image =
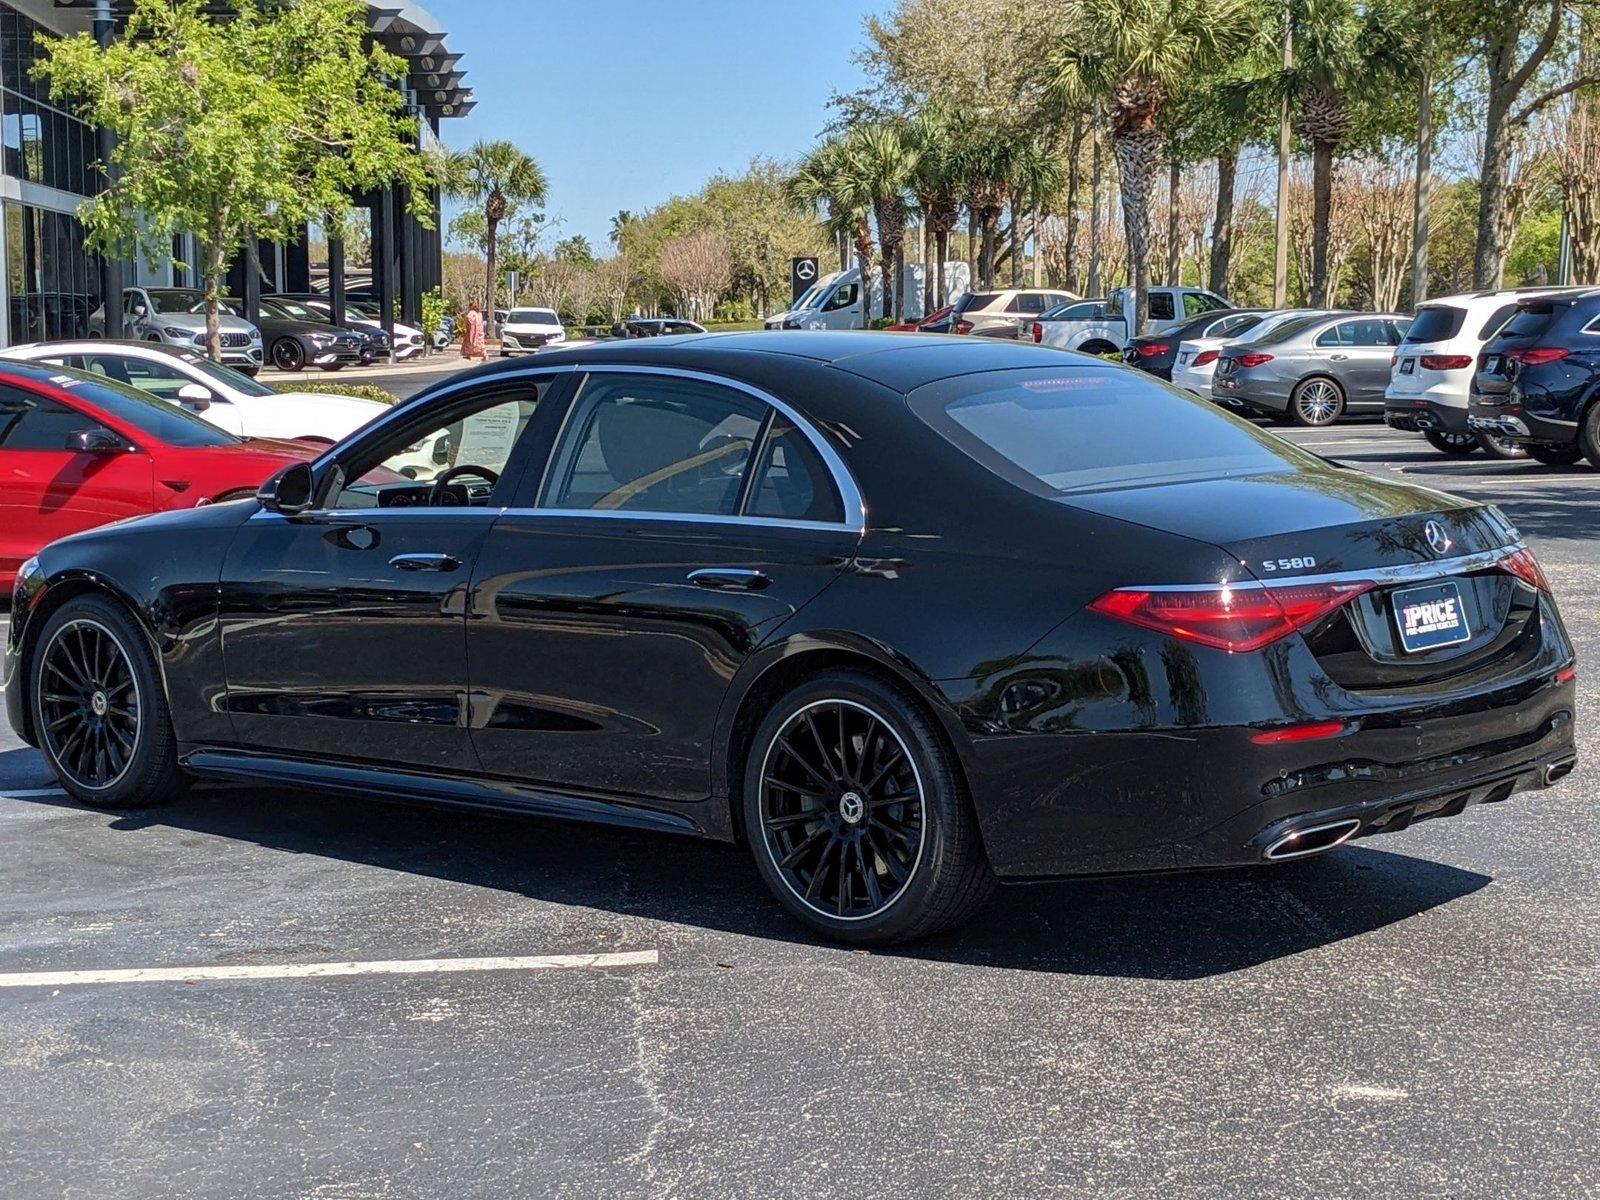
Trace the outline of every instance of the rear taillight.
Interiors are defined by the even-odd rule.
[[[1536,589],[1548,593],[1552,590],[1548,580],[1537,559],[1530,549],[1522,547],[1503,559],[1500,565],[1507,571]]]
[[[1473,361],[1472,357],[1467,355],[1425,355],[1419,358],[1420,366],[1424,369],[1438,371],[1445,371],[1462,369],[1471,366]]]
[[[1535,366],[1563,360],[1569,356],[1570,352],[1567,348],[1553,347],[1535,347],[1508,351],[1505,357],[1526,366]]]
[[[1399,361],[1399,357],[1397,353],[1391,355],[1391,370],[1395,367]]]
[[[1343,721],[1329,721],[1304,724],[1263,731],[1252,735],[1251,742],[1264,745],[1287,744],[1338,737],[1351,727]]]
[[[1137,347],[1138,355],[1145,358],[1151,358],[1168,353],[1171,347],[1167,344],[1142,344]]]
[[[1033,322],[1031,328],[1032,336],[1034,343],[1042,343],[1042,337],[1043,331],[1042,324],[1038,322]]]
[[[1087,606],[1091,611],[1187,641],[1229,651],[1254,651],[1310,625],[1376,585],[1370,581],[1340,581],[1264,587],[1127,588],[1109,592]]]
[[[1264,353],[1247,353],[1233,357],[1234,361],[1241,367],[1254,367],[1272,361],[1273,355]]]
[[[1210,364],[1218,359],[1220,353],[1216,350],[1204,350],[1199,353],[1193,361],[1192,365],[1197,367]]]
[[[963,319],[959,319],[954,324],[953,328],[955,333],[960,334],[970,334],[974,328],[974,324],[970,321]]]

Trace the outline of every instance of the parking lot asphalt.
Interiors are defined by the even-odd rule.
[[[744,855],[730,848],[564,824],[402,808],[302,792],[208,786],[167,807],[116,815],[82,810],[54,789],[36,753],[0,732],[0,1197],[39,1197],[984,1196],[1561,1197],[1600,1195],[1600,898],[1595,676],[1579,674],[1580,769],[1558,788],[1279,868],[1179,877],[1084,881],[1006,889],[980,920],[948,937],[879,954],[818,944],[779,914]],[[1586,665],[1600,652],[1600,471],[1441,458],[1413,436],[1355,424],[1287,436],[1354,465],[1502,505],[1543,559]],[[183,968],[143,982],[101,972]],[[17,974],[85,972],[39,984]]]

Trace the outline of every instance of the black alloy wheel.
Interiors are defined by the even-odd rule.
[[[304,348],[293,338],[282,338],[273,343],[271,353],[273,365],[281,370],[297,372],[304,369],[306,358]]]
[[[185,779],[177,763],[176,745],[153,654],[142,633],[119,607],[94,595],[71,600],[47,620],[29,659],[33,725],[41,750],[64,788],[83,803],[106,808],[125,808],[170,798],[183,790]]]
[[[126,651],[112,630],[88,616],[58,626],[42,651],[38,697],[39,730],[52,761],[79,787],[99,792],[111,787],[126,773],[138,744],[142,698]]]
[[[1435,449],[1444,454],[1453,457],[1463,457],[1475,453],[1480,445],[1477,435],[1469,432],[1457,432],[1441,430],[1426,430],[1424,435],[1429,444]]]
[[[757,732],[746,770],[745,825],[761,873],[782,904],[807,924],[833,937],[860,943],[883,943],[928,935],[963,919],[988,899],[994,883],[961,778],[944,741],[917,705],[884,681],[856,672],[836,670],[792,692],[777,705]]]

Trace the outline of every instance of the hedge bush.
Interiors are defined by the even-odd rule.
[[[399,403],[399,398],[394,394],[384,389],[372,385],[357,383],[281,383],[272,385],[278,393],[312,393],[348,396],[376,401],[391,406]]]

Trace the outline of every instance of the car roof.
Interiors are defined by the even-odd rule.
[[[11,347],[2,353],[7,356],[14,353],[27,352],[31,354],[56,353],[86,354],[113,351],[129,352],[181,359],[194,356],[193,352],[188,349],[145,340],[91,338],[27,343]]]
[[[901,332],[833,331],[753,331],[673,335],[642,340],[610,339],[583,346],[545,350],[536,360],[538,366],[623,364],[659,366],[741,376],[782,378],[804,368],[831,368],[902,393],[931,382],[962,375],[1009,369],[1124,369],[1118,364],[1029,343]],[[509,359],[477,368],[472,374],[482,378],[528,371],[528,364]]]

